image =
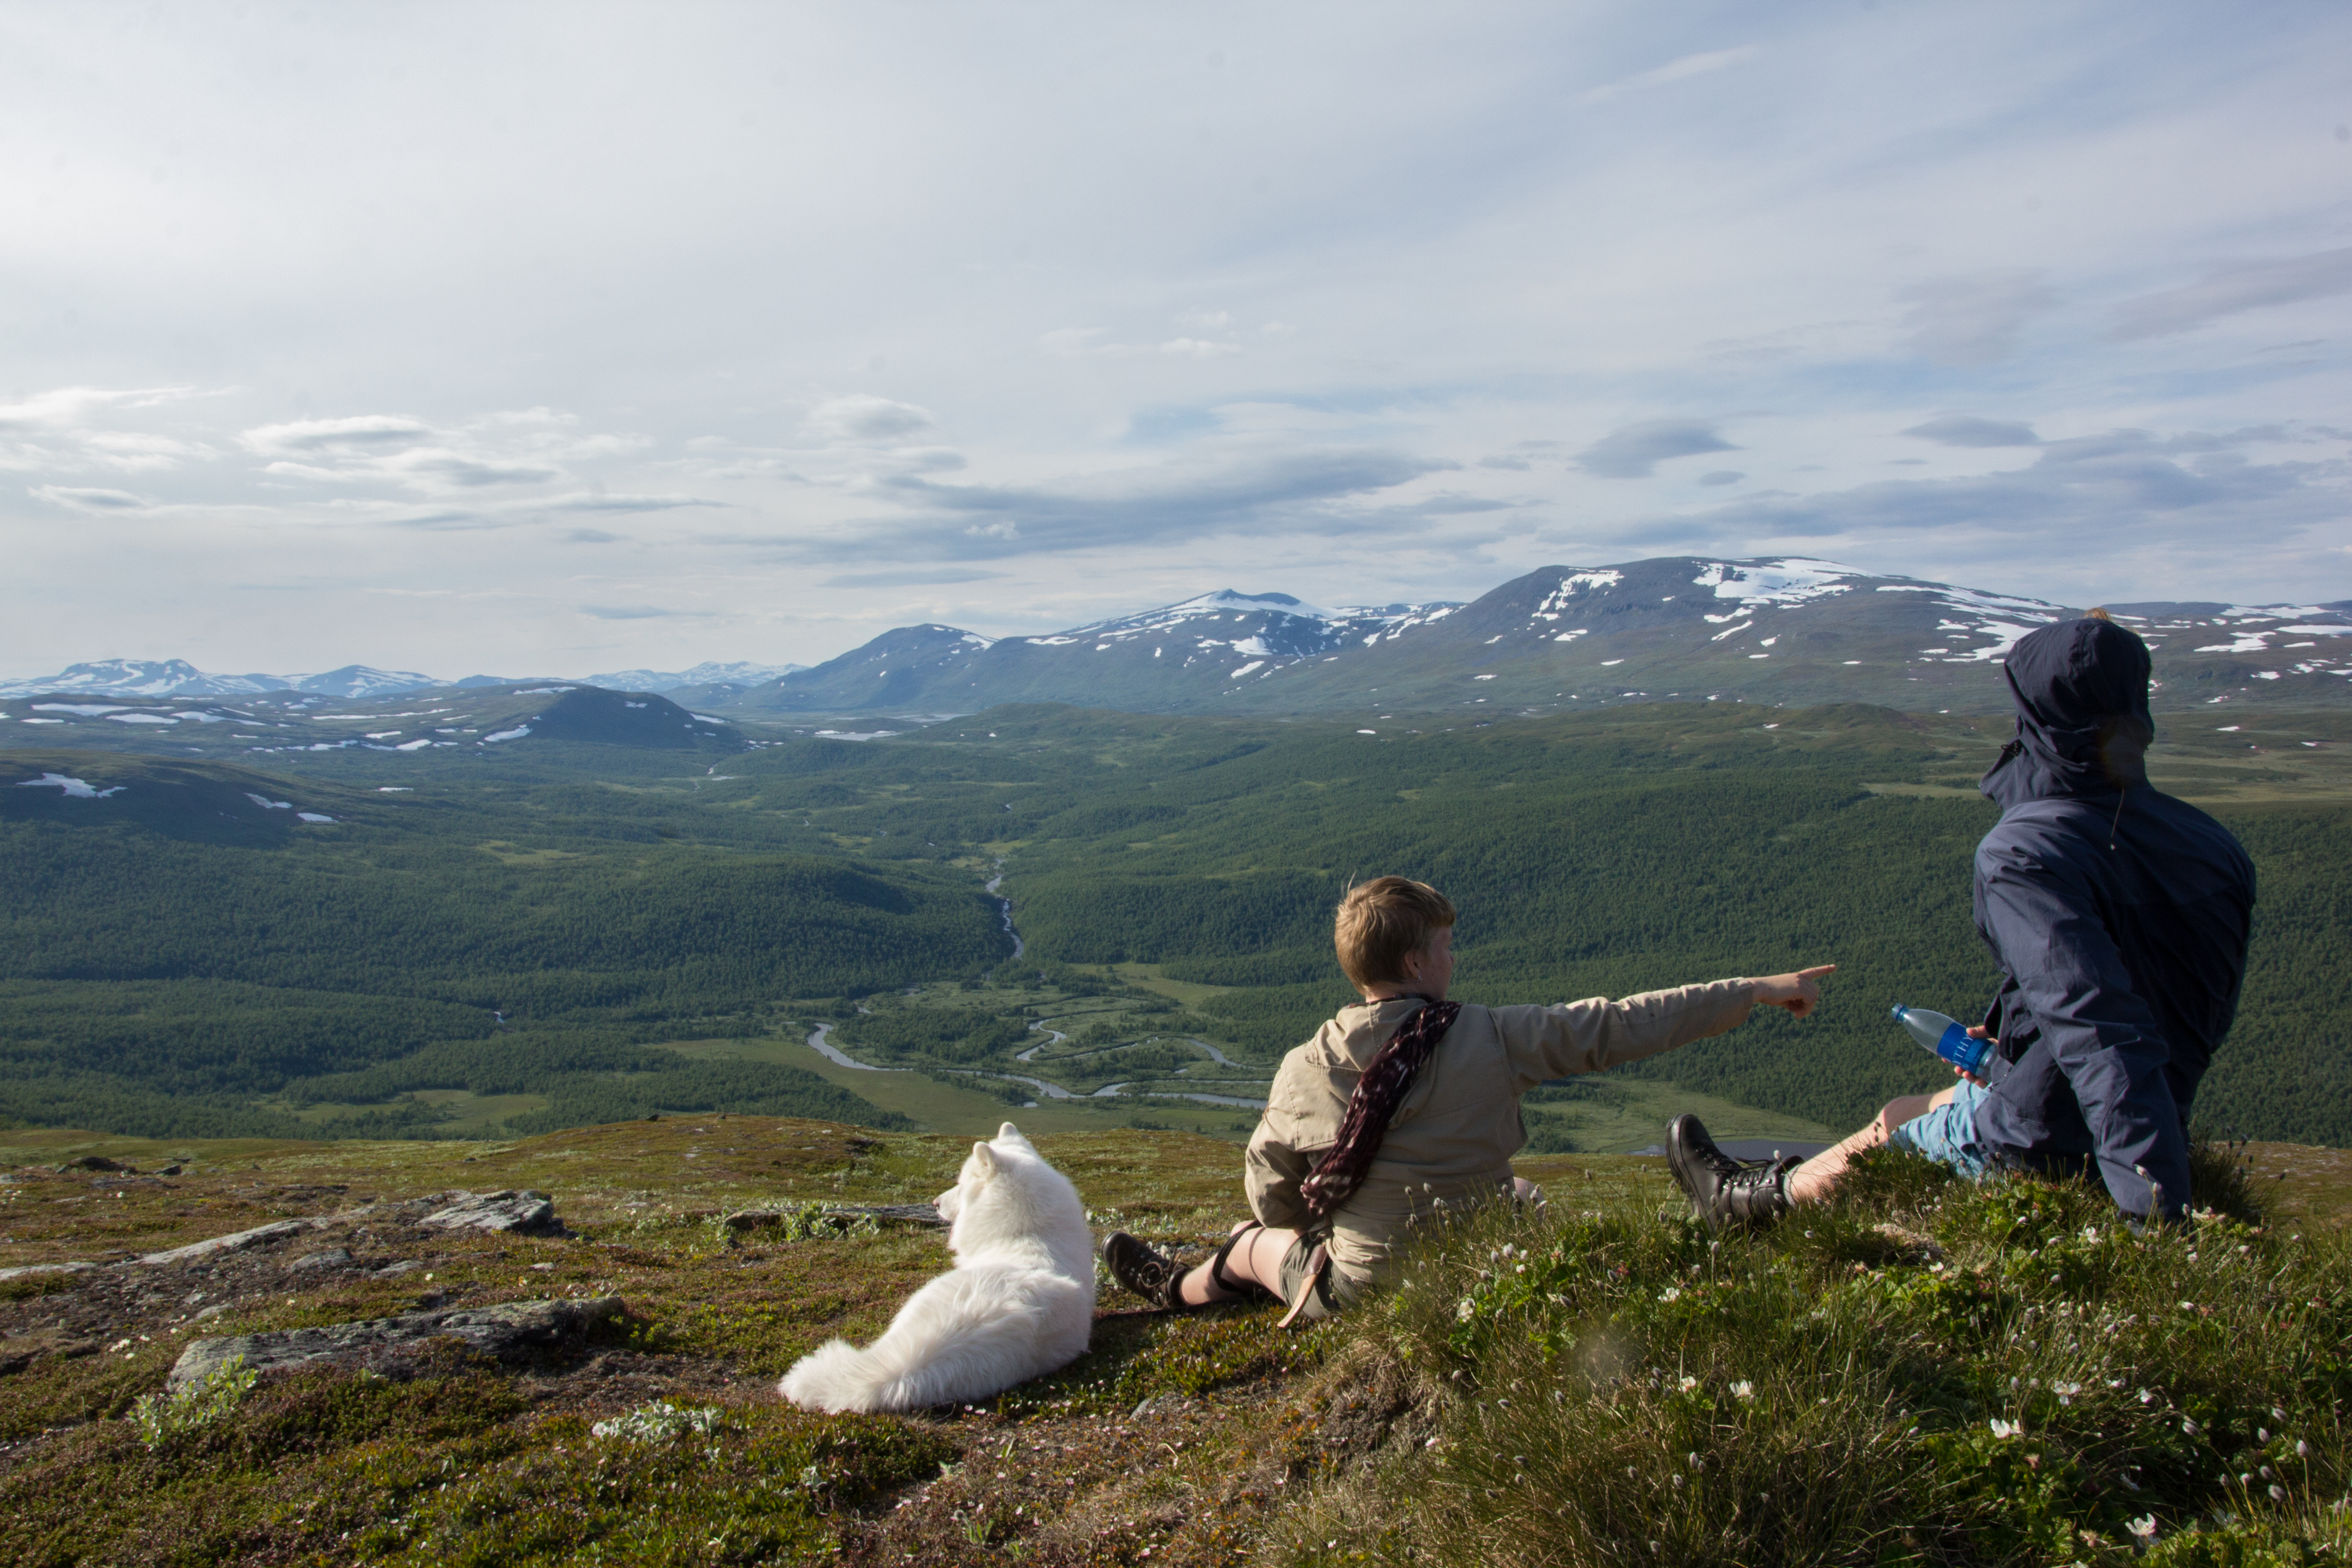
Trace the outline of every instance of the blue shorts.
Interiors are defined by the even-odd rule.
[[[1888,1140],[1890,1146],[1910,1150],[1946,1165],[1971,1181],[1981,1180],[2000,1167],[1993,1152],[1979,1142],[1973,1118],[1977,1107],[1989,1097],[1989,1089],[1972,1081],[1961,1080],[1951,1101],[1893,1129]]]

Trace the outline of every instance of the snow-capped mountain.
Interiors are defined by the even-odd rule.
[[[709,661],[685,671],[618,670],[572,683],[633,693],[661,692],[699,713],[967,713],[1004,702],[1052,701],[1147,712],[1552,711],[1632,700],[1717,698],[1782,703],[1869,702],[1906,710],[2004,710],[2000,662],[2020,636],[2077,610],[2033,598],[1798,558],[1659,558],[1602,566],[1544,566],[1472,601],[1320,608],[1286,594],[1221,591],[1051,634],[994,638],[939,623],[898,627],[814,668]],[[2108,608],[2141,633],[2155,652],[2159,708],[2239,703],[2352,707],[2352,601],[2253,605],[2200,603],[2114,604]],[[43,679],[0,682],[0,698],[323,700],[350,703],[431,688],[435,693],[547,685],[480,675],[452,682],[356,666],[309,676],[208,675],[182,660],[80,663]],[[104,714],[108,728],[160,722],[168,712]],[[64,724],[68,719],[27,708],[23,722]]]
[[[441,684],[431,678],[412,672],[394,672],[352,664],[316,675],[207,674],[184,660],[137,660],[117,659],[73,664],[55,676],[0,681],[0,697],[60,694],[157,697],[245,696],[288,690],[351,699],[386,695]]]
[[[1882,576],[1820,560],[1662,558],[1599,567],[1542,567],[1474,601],[1321,610],[1287,595],[1222,592],[1049,635],[993,640],[939,624],[897,629],[830,662],[788,675],[718,705],[772,711],[970,712],[1002,702],[1049,700],[1142,711],[1310,712],[1389,708],[1547,711],[1634,700],[1718,698],[1775,702],[1870,701],[1900,708],[2000,711],[2007,703],[2000,660],[2025,632],[2078,611],[2037,599],[1907,577]],[[2158,604],[2110,606],[2147,637],[2157,656],[2159,706],[2245,701],[2352,704],[2352,602],[2296,605]]]
[[[638,668],[581,677],[582,683],[614,690],[665,693],[681,689],[722,686],[750,688],[806,667],[795,663],[772,664],[741,661],[725,662],[705,661],[685,671],[667,672]]]

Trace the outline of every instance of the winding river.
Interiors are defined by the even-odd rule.
[[[1129,1096],[1128,1082],[1107,1085],[1084,1097],[1055,1084],[1029,1076],[990,1072],[979,1069],[944,1069],[958,1075],[1022,1083],[1046,1100],[1071,1100],[1084,1099],[1150,1098],[1182,1099],[1222,1106],[1263,1109],[1265,1100],[1203,1093],[1146,1090]],[[846,1054],[826,1038],[834,1026],[830,1021],[818,1023],[805,1039],[809,1047],[840,1067],[856,1070],[893,1072],[915,1070],[859,1061]],[[1001,870],[983,886],[999,904],[1005,931],[1013,938],[1013,958],[1022,956],[1026,947],[1013,924],[1011,901],[998,892],[1004,877]],[[1017,1055],[1014,1059],[1027,1064],[1042,1050],[1061,1044],[1071,1037],[1037,1020],[1027,1026],[1048,1036],[1048,1039]],[[1214,1047],[1195,1037],[1181,1037],[1202,1049],[1220,1066],[1239,1067]]]

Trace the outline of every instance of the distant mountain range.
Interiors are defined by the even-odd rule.
[[[707,712],[756,715],[968,713],[1006,702],[1055,701],[1135,711],[1255,713],[1468,710],[1536,713],[1633,700],[1710,698],[1773,703],[1869,702],[1906,710],[2000,710],[2006,704],[2000,662],[2019,637],[2080,607],[1799,558],[1659,558],[1601,567],[1547,566],[1502,584],[1478,599],[1320,609],[1286,594],[1212,593],[1152,610],[1041,636],[995,638],[938,623],[898,627],[815,668],[707,662],[683,671],[624,670],[583,678],[575,685],[668,696]],[[2352,600],[2310,604],[2137,603],[2107,606],[2148,640],[2157,658],[2158,705],[2352,706]],[[427,689],[512,688],[525,683],[485,675],[453,682],[354,665],[314,676],[207,675],[181,660],[76,664],[55,677],[0,683],[0,699],[51,695],[186,699],[303,692],[352,702]]]
[[[940,624],[897,628],[846,654],[709,705],[743,713],[961,713],[1014,701],[1059,701],[1135,711],[1266,713],[1386,710],[1534,712],[1641,700],[1711,698],[1779,703],[1864,701],[1908,710],[2000,710],[2007,705],[2000,662],[2020,636],[2079,610],[2039,600],[1906,577],[1884,577],[1815,560],[1661,558],[1596,568],[1546,567],[1504,584],[1477,600],[1320,610],[1285,595],[1209,594],[1164,608],[1045,636],[993,639]],[[2157,658],[2158,704],[2352,705],[2352,600],[2316,605],[2117,604],[2107,608],[2147,637]]]
[[[477,675],[448,682],[418,673],[351,665],[316,675],[209,674],[181,659],[142,660],[113,659],[74,664],[53,676],[0,681],[0,698],[77,694],[118,697],[235,697],[289,691],[358,700],[439,687],[466,689],[514,685],[548,677],[515,678]],[[805,667],[794,664],[703,663],[685,671],[624,670],[583,677],[575,684],[640,692],[710,689],[723,694],[742,690]]]

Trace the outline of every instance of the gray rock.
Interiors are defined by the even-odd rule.
[[[136,1261],[142,1265],[159,1266],[190,1262],[299,1234],[327,1223],[314,1218],[280,1221],[139,1258]]]
[[[393,1277],[404,1274],[424,1268],[424,1263],[415,1259],[404,1259],[388,1264],[374,1271],[378,1277]]]
[[[13,1267],[0,1269],[0,1281],[52,1273],[80,1273],[98,1267],[90,1262],[75,1261]]]
[[[222,1302],[205,1308],[194,1313],[192,1321],[201,1322],[210,1321],[227,1314],[236,1310],[236,1302]]]
[[[562,1232],[562,1228],[549,1195],[539,1192],[509,1190],[485,1194],[461,1193],[455,1195],[457,1201],[424,1216],[418,1223],[423,1227],[456,1231],[537,1234]]]
[[[102,1156],[95,1155],[87,1155],[68,1163],[60,1169],[67,1170],[83,1170],[94,1172],[131,1172],[134,1168]]]
[[[292,1261],[289,1266],[290,1269],[308,1270],[345,1267],[352,1265],[352,1256],[347,1248],[336,1247],[308,1254]]]
[[[418,1346],[434,1339],[453,1338],[479,1352],[496,1356],[527,1346],[559,1342],[623,1313],[625,1305],[617,1296],[585,1300],[541,1300],[477,1308],[448,1309],[317,1328],[202,1340],[189,1343],[169,1375],[170,1386],[181,1386],[204,1379],[236,1363],[258,1373],[321,1362],[365,1358],[373,1352]]]

